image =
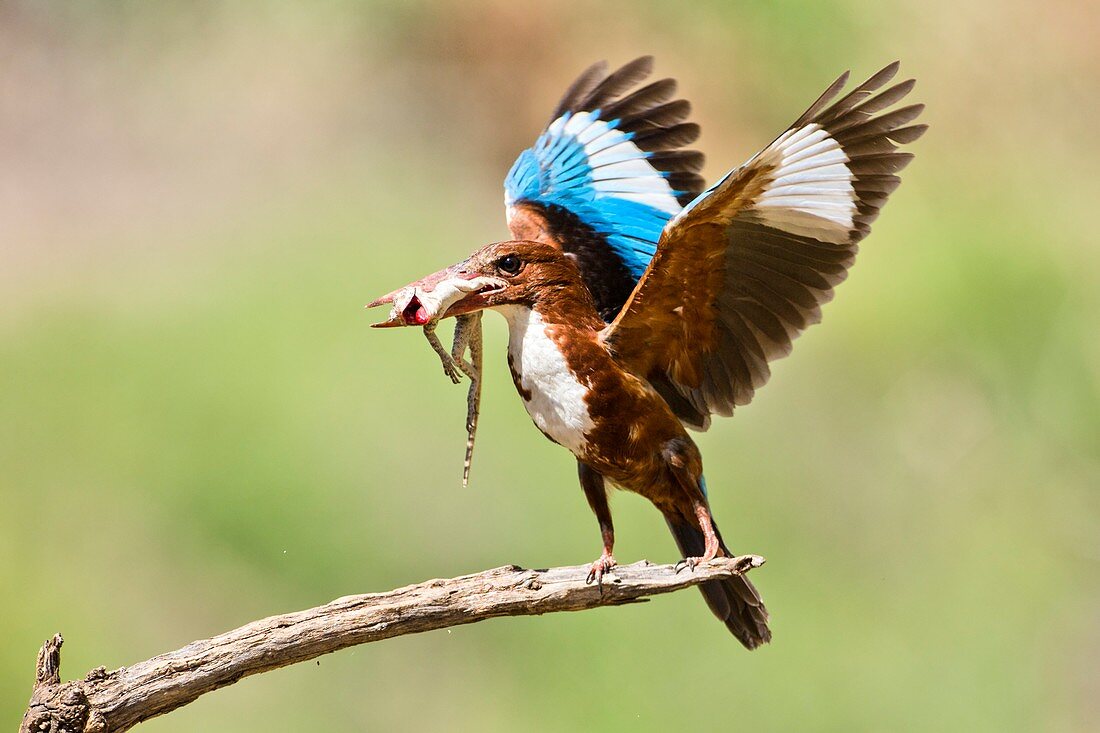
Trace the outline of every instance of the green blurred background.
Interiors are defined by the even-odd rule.
[[[711,180],[771,140],[845,67],[861,78],[899,57],[932,126],[847,284],[752,404],[701,437],[716,514],[735,549],[769,557],[754,577],[773,612],[775,643],[750,655],[721,629],[695,592],[678,593],[637,607],[489,623],[378,643],[245,681],[143,726],[143,730],[671,730],[1087,731],[1100,729],[1100,262],[1096,228],[1100,53],[1097,5],[1068,0],[992,2],[522,3],[3,2],[0,12],[0,727],[15,728],[29,695],[36,649],[55,630],[66,635],[63,676],[129,664],[271,613],[509,563],[534,566],[588,562],[598,553],[598,531],[576,482],[573,460],[531,427],[503,366],[504,321],[487,316],[487,386],[471,488],[460,490],[465,388],[451,386],[418,332],[372,332],[365,301],[504,235],[501,181],[513,157],[533,140],[564,87],[588,63],[652,53],[694,103]],[[677,558],[660,516],[636,496],[614,497],[620,560]]]

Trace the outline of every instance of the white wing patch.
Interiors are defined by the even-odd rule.
[[[690,203],[666,225],[665,232],[670,230],[698,205],[703,205],[709,196],[746,177],[759,174],[756,170],[766,166],[773,169],[767,173],[768,181],[752,204],[739,212],[738,216],[755,220],[782,231],[835,244],[848,243],[857,212],[858,195],[852,184],[853,176],[848,166],[849,159],[838,142],[815,122],[794,130],[789,130],[742,166],[731,171]]]
[[[854,226],[858,196],[852,185],[853,176],[847,165],[849,158],[827,131],[815,123],[787,131],[749,163],[746,167],[767,165],[774,168],[769,174],[770,181],[748,211],[754,211],[763,222],[779,230],[837,244],[846,243]]]

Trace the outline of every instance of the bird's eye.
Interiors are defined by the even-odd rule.
[[[497,268],[502,272],[506,274],[513,275],[517,274],[520,270],[522,266],[522,261],[515,255],[509,254],[499,259],[496,263]]]

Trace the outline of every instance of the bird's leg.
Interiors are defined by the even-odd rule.
[[[466,426],[468,436],[463,471],[463,488],[467,487],[473,452],[479,413],[481,390],[481,378],[483,363],[483,347],[481,323],[481,311],[457,316],[454,338],[450,355],[459,368],[470,380]],[[470,353],[470,361],[466,361],[465,352],[468,348]]]
[[[685,505],[689,502],[704,539],[703,555],[697,557],[687,557],[677,564],[677,570],[687,567],[692,570],[699,563],[710,561],[722,553],[721,542],[716,532],[707,501],[702,476],[702,468],[698,450],[689,440],[675,438],[666,442],[662,449],[662,455],[671,474],[684,493],[676,509],[677,518],[672,523],[679,524],[682,520],[691,521]],[[696,547],[696,542],[693,538],[689,546]]]
[[[603,546],[601,556],[591,564],[586,583],[596,582],[602,591],[602,579],[605,573],[609,571],[617,564],[613,555],[614,531],[603,476],[587,465],[579,462],[578,467],[579,478],[589,504],[596,516],[599,524]]]
[[[614,533],[612,525],[600,522],[601,533],[603,548],[600,557],[591,564],[586,583],[596,582],[602,590],[602,577],[618,564],[613,555]]]
[[[721,549],[721,545],[715,530],[709,509],[704,501],[694,500],[694,509],[697,520],[704,536],[704,554],[699,557],[693,557],[685,558],[682,562],[692,571],[697,564],[704,563],[724,554]]]
[[[450,354],[443,346],[439,340],[435,332],[438,325],[438,320],[433,320],[423,325],[423,330],[424,334],[430,344],[441,360],[444,372],[456,385],[460,380],[460,376],[455,361]]]

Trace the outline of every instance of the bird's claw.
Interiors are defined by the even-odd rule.
[[[601,557],[591,564],[589,572],[586,580],[586,584],[591,584],[594,582],[598,585],[602,593],[602,581],[604,574],[608,572],[617,564],[613,556],[605,553]]]
[[[681,560],[674,565],[674,572],[677,574],[685,569],[691,570],[694,573],[695,566],[700,562],[701,558],[689,557]]]
[[[720,550],[700,557],[687,557],[679,561],[674,567],[674,572],[677,573],[686,568],[694,572],[695,567],[701,564],[705,564],[718,557],[726,557],[726,553]]]

